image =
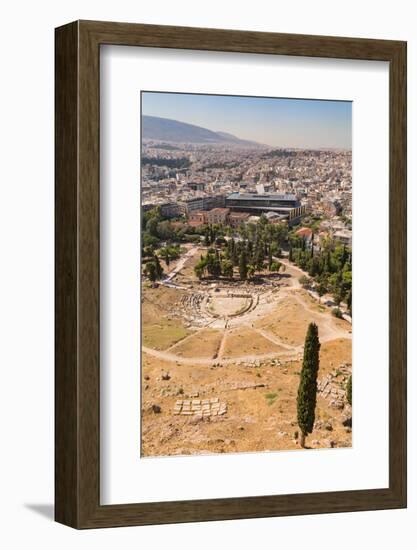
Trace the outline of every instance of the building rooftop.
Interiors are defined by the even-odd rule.
[[[230,216],[236,218],[246,218],[250,216],[250,214],[245,212],[230,212]]]
[[[227,213],[229,212],[229,208],[225,208],[217,207],[212,209],[208,212],[213,213]]]
[[[272,212],[276,212],[279,214],[292,212],[295,208],[291,206],[268,206],[268,211]],[[253,206],[247,207],[254,211],[258,211],[262,214],[264,212],[266,208],[264,206],[260,205],[255,205],[257,206]],[[240,208],[237,205],[236,208]]]
[[[303,227],[296,231],[296,233],[298,236],[311,238],[313,234],[313,232],[311,228]]]
[[[235,192],[228,195],[226,199],[231,199],[254,200],[264,200],[266,199],[273,200],[296,201],[297,199],[295,195],[291,194],[274,194],[266,193],[262,194],[252,193],[243,193]]]
[[[275,211],[268,211],[265,215],[266,218],[268,219],[282,217],[282,215]]]

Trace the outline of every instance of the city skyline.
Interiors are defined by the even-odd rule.
[[[199,126],[217,132],[228,132],[241,139],[251,140],[273,147],[324,149],[351,149],[352,135],[352,103],[348,101],[340,101],[309,99],[270,98],[163,92],[141,92],[142,115],[161,117]]]

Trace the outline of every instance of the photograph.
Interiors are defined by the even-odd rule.
[[[352,447],[352,101],[231,96],[143,91],[141,95],[141,190],[141,457],[337,448]]]
[[[218,0],[191,6],[190,1],[114,2],[91,0],[49,3],[44,10],[35,1],[3,2],[2,117],[2,251],[1,340],[2,498],[0,550],[52,550],[180,550],[197,545],[199,550],[263,550],[276,545],[295,550],[412,549],[416,541],[417,379],[417,217],[417,88],[416,6],[403,0],[385,5],[362,2],[336,9],[328,2],[259,0],[256,4]]]

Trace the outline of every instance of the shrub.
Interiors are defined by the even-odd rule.
[[[305,289],[309,288],[311,284],[311,280],[307,277],[304,275],[300,277],[299,280],[300,285]]]
[[[333,308],[332,311],[332,315],[336,317],[337,318],[341,319],[343,318],[343,314],[340,308]]]

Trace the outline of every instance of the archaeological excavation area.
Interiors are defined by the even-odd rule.
[[[195,246],[187,251],[186,258],[167,269],[165,280],[153,285],[143,278],[141,297],[142,350],[141,373],[141,457],[240,452],[298,450],[296,404],[305,335],[309,323],[313,321],[318,325],[321,346],[316,420],[313,433],[308,437],[307,446],[313,449],[347,447],[352,446],[351,410],[346,398],[346,382],[351,373],[351,323],[332,315],[332,311],[299,285],[300,272],[287,263],[285,272],[247,283],[234,279],[225,281],[198,280],[193,269],[202,252],[202,248]]]

